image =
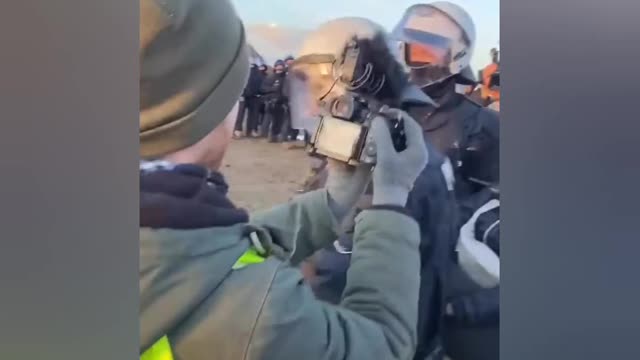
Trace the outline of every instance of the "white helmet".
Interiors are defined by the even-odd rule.
[[[401,20],[395,28],[392,35],[396,40],[400,41],[406,65],[411,69],[413,79],[419,86],[424,87],[444,80],[458,74],[463,83],[475,83],[475,77],[470,68],[470,63],[475,46],[476,38],[475,25],[470,15],[460,6],[446,1],[439,1],[430,3],[413,5],[406,10]]]

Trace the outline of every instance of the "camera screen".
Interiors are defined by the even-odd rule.
[[[314,147],[315,146],[318,153],[345,162],[351,160],[358,144],[362,133],[362,127],[357,124],[331,117],[324,117],[316,135]]]

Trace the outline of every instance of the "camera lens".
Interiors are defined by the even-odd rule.
[[[336,98],[333,102],[331,108],[331,114],[335,117],[340,118],[346,120],[351,120],[353,116],[354,110],[354,101],[351,96],[345,95],[347,96],[341,96]]]

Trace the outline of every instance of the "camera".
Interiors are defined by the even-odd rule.
[[[328,114],[321,117],[317,130],[309,145],[309,153],[325,156],[353,165],[362,163],[369,164],[374,164],[376,159],[375,145],[369,133],[370,127],[375,117],[380,115],[380,111],[383,105],[374,103],[354,94],[346,94],[333,99],[328,106]],[[387,118],[393,142],[397,151],[403,151],[406,145],[403,120]]]
[[[376,117],[383,116],[387,121],[396,151],[403,151],[406,146],[403,118],[395,118],[385,115],[385,109],[390,107],[403,109],[410,105],[430,103],[430,99],[419,89],[410,85],[407,75],[401,65],[391,53],[384,38],[362,39],[353,38],[345,47],[342,55],[331,63],[331,72],[334,82],[330,90],[319,99],[320,117],[315,131],[308,146],[308,151],[311,155],[328,157],[351,165],[366,164],[376,164],[376,148],[370,133],[371,124]],[[332,91],[338,86],[343,92]]]

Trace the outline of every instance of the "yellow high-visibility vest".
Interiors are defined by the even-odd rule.
[[[144,353],[140,355],[140,360],[174,360],[171,346],[168,337],[165,335],[157,341],[148,349]],[[250,247],[235,263],[232,268],[233,270],[237,270],[253,264],[255,264],[263,262],[265,258],[258,253],[254,248]]]
[[[173,360],[173,355],[170,343],[166,335],[157,341],[148,349],[140,356],[140,360]]]

